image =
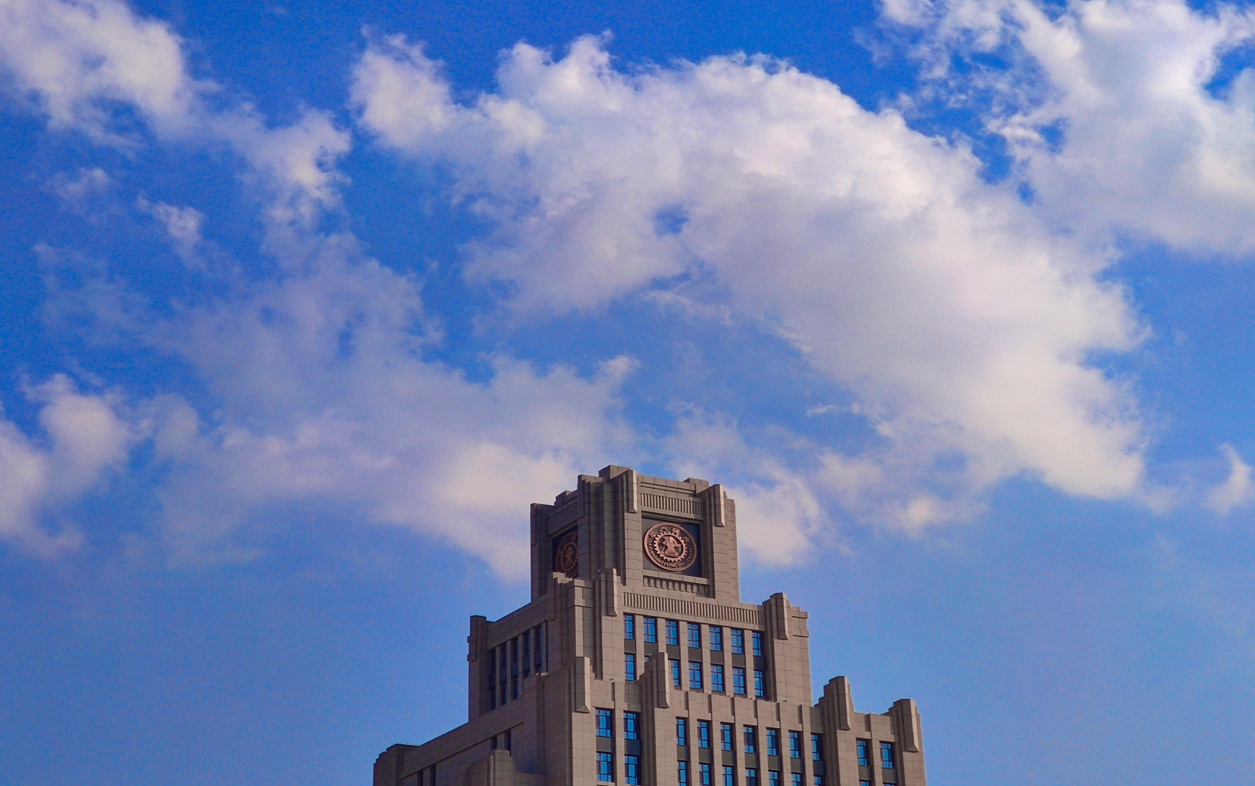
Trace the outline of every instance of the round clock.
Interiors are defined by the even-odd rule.
[[[570,578],[578,578],[579,566],[579,556],[577,532],[573,530],[562,537],[555,551],[554,558],[554,571],[563,573]]]
[[[687,570],[695,563],[697,556],[697,546],[693,537],[682,526],[666,523],[659,523],[649,528],[644,535],[644,546],[647,557],[657,566],[667,571],[680,572]]]

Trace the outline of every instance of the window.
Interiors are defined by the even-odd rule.
[[[673,687],[679,690],[682,686],[681,671],[681,662],[677,659],[672,659],[670,662]]]
[[[597,732],[597,737],[613,737],[613,720],[612,710],[599,708],[596,710]]]
[[[700,786],[711,786],[711,764],[707,763],[700,763],[700,774],[701,782]]]
[[[860,780],[859,782],[859,786],[872,786],[872,785],[871,781],[864,780]]]
[[[735,786],[735,771],[733,766],[723,766],[723,786]]]
[[[637,678],[637,666],[636,655],[633,653],[625,653],[625,672],[627,681],[635,681]]]
[[[758,770],[755,768],[746,768],[745,775],[745,782],[746,786],[759,786]]]
[[[639,755],[625,755],[625,784],[640,786],[640,777],[639,772],[640,770]]]
[[[768,728],[766,732],[766,744],[768,756],[780,756],[780,733],[779,729],[772,728]]]
[[[803,775],[797,772],[791,773],[791,782],[792,786],[803,786]]]
[[[608,752],[597,752],[597,780],[600,782],[613,782],[613,754]]]
[[[757,657],[763,657],[764,653],[763,636],[762,632],[754,631],[752,635],[753,655]]]
[[[732,654],[745,654],[744,637],[744,631],[740,629],[731,629],[731,650]]]
[[[531,670],[531,657],[530,632],[524,632],[522,635],[522,674],[523,678],[527,678]]]
[[[628,711],[624,713],[624,736],[625,740],[639,740],[640,717],[639,713]]]
[[[701,648],[702,644],[701,629],[700,624],[694,623],[687,623],[687,640],[689,648]]]
[[[857,758],[859,766],[870,766],[869,756],[870,740],[860,739],[857,742]]]
[[[781,786],[781,773],[777,770],[769,770],[768,786]]]
[[[689,686],[690,690],[700,691],[703,690],[703,679],[702,666],[701,662],[693,661],[689,663]]]
[[[824,776],[817,774],[813,776],[813,782],[814,786],[825,786]]]
[[[811,734],[812,750],[812,759],[815,761],[822,761],[822,735],[818,734]]]
[[[688,724],[686,718],[676,718],[676,731],[677,745],[686,746],[688,745]]]
[[[724,666],[720,664],[713,664],[711,668],[711,691],[721,693],[725,692],[725,679]]]
[[[534,642],[534,660],[533,662],[535,673],[539,674],[543,672],[543,627],[539,626],[535,629]]]
[[[493,683],[496,672],[496,649],[493,648],[488,651],[487,670],[487,689],[489,701],[489,709],[495,709],[497,704],[496,694]]]
[[[644,640],[648,643],[657,643],[657,619],[653,617],[644,617]]]
[[[745,668],[734,666],[732,670],[733,672],[733,692],[738,695],[747,695],[746,672]]]
[[[744,728],[744,752],[747,754],[757,754],[757,726],[746,725]]]
[[[688,761],[678,761],[678,782],[679,786],[689,786],[689,778]]]
[[[713,651],[723,651],[723,628],[718,626],[711,626],[709,629],[710,649]]]
[[[766,698],[766,688],[765,671],[756,669],[754,672],[754,678],[755,696],[758,698]]]
[[[674,620],[666,620],[666,644],[672,646],[679,646],[679,623]]]
[[[704,749],[710,748],[710,722],[705,720],[698,720],[699,743],[698,747]]]
[[[634,640],[636,637],[635,615],[631,614],[624,614],[624,638],[628,640]]]
[[[881,766],[885,769],[893,769],[895,760],[894,753],[894,745],[890,742],[880,742],[881,760]]]
[[[802,755],[801,733],[798,731],[789,731],[790,757],[796,759],[800,759]]]
[[[725,751],[734,751],[734,728],[733,724],[727,723],[721,723],[721,748]]]

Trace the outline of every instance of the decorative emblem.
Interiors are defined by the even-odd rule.
[[[660,523],[651,527],[644,535],[644,551],[652,563],[666,571],[681,572],[690,568],[696,560],[697,549],[695,540],[682,526],[666,523]]]
[[[563,573],[569,578],[578,578],[579,566],[579,553],[577,532],[573,530],[562,537],[557,546],[554,557],[554,571]]]

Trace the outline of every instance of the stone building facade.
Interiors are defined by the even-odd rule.
[[[531,506],[531,602],[497,621],[471,617],[468,659],[468,723],[422,745],[393,745],[375,763],[373,786],[594,786],[605,783],[657,786],[926,786],[920,719],[914,700],[900,699],[883,715],[856,712],[846,677],[830,679],[815,704],[810,674],[808,615],[779,592],[758,605],[740,602],[735,505],[721,486],[695,479],[676,481],[646,476],[612,465],[595,476],[581,475],[576,490],[560,494],[552,504]]]

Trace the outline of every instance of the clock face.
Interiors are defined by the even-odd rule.
[[[573,530],[561,538],[554,553],[554,571],[563,573],[570,578],[578,578],[579,568],[579,553],[577,532]]]
[[[644,537],[644,546],[647,557],[658,567],[671,572],[682,572],[689,569],[695,563],[697,556],[697,545],[692,536],[682,526],[666,523],[659,523],[649,528]]]

